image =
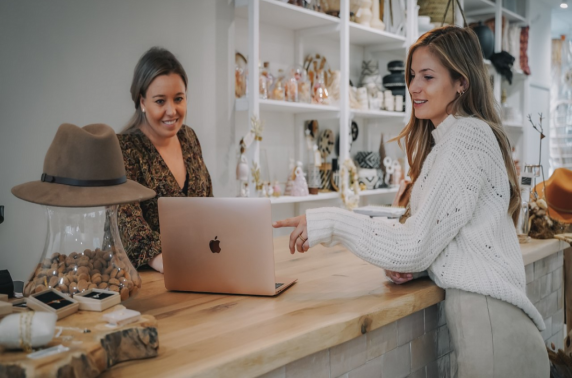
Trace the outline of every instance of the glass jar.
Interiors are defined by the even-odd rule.
[[[138,273],[128,258],[122,245],[117,225],[117,205],[103,207],[75,208],[59,207],[46,207],[48,222],[48,230],[44,250],[39,263],[24,289],[25,296],[51,288],[55,289],[72,296],[77,293],[96,288],[119,292],[123,301],[136,294],[141,286],[141,280]]]
[[[323,71],[319,70],[316,75],[316,79],[314,80],[313,93],[313,103],[326,105],[329,104],[328,96],[328,92],[324,80],[324,75]]]
[[[271,94],[270,98],[274,100],[280,101],[284,101],[285,99],[285,80],[286,82],[285,76],[282,70],[279,70],[278,74],[274,81],[273,86],[271,90]]]

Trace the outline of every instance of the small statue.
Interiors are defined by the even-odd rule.
[[[273,189],[272,197],[280,197],[281,195],[281,190],[282,192],[280,185],[278,181],[275,181],[272,189]]]
[[[291,196],[308,196],[309,194],[308,186],[304,175],[301,162],[298,162],[297,166],[294,172],[294,177],[295,175],[294,181],[292,185],[292,191]]]
[[[292,196],[292,192],[294,180],[294,168],[295,170],[294,160],[290,157],[289,172],[290,172],[288,176],[285,188],[284,195],[287,196]]]

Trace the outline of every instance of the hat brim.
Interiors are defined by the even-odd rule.
[[[119,185],[94,187],[86,187],[74,186],[36,181],[26,183],[13,187],[11,191],[17,197],[23,200],[37,204],[50,206],[67,207],[90,207],[105,206],[144,201],[156,196],[156,192],[132,180],[128,180],[124,183]]]
[[[548,200],[547,203],[548,211],[550,218],[562,223],[568,224],[572,223],[572,213],[568,213],[556,210],[548,204]],[[543,198],[543,186],[542,188],[543,183],[541,182],[535,186],[531,194],[535,191]]]

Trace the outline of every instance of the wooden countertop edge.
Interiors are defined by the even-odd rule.
[[[243,356],[234,356],[226,361],[213,361],[212,365],[202,370],[190,373],[187,371],[178,376],[197,378],[226,377],[232,376],[251,377],[256,377],[292,362],[328,348],[336,346],[403,318],[409,315],[445,300],[445,291],[432,283],[413,293],[396,297],[389,305],[369,313],[358,315],[341,322],[326,324],[322,327],[309,332],[303,332],[285,340],[271,343],[265,347]],[[428,278],[420,279],[430,281]]]
[[[525,266],[540,260],[553,254],[568,248],[570,247],[570,245],[560,240],[556,239],[532,239],[530,243],[522,244],[520,245],[524,263]]]

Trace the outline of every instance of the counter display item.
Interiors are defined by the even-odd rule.
[[[48,312],[56,314],[58,319],[61,319],[74,313],[79,310],[79,302],[68,296],[54,289],[49,289],[44,291],[30,295],[27,300],[27,307],[36,311]]]
[[[111,291],[107,290],[96,289],[92,289],[81,293],[79,293],[74,296],[74,299],[78,301],[80,310],[91,311],[103,311],[121,302],[120,295],[116,292]]]
[[[28,301],[24,298],[20,298],[22,299],[17,299],[9,303],[12,305],[12,312],[24,312],[28,311],[27,302]]]
[[[45,346],[53,339],[55,331],[55,325],[58,318],[56,314],[52,312],[26,312],[24,313],[14,314],[7,316],[0,321],[0,345],[8,349],[14,350],[21,349],[28,353],[34,348]]]
[[[133,181],[127,179],[120,145],[114,130],[105,124],[88,125],[83,128],[69,124],[62,124],[58,130],[44,160],[44,171],[40,181],[32,181],[12,188],[12,193],[20,199],[46,206],[48,222],[48,236],[39,263],[24,288],[24,295],[31,298],[28,303],[29,308],[39,305],[33,296],[46,292],[52,293],[63,292],[73,294],[95,288],[106,289],[120,293],[123,300],[136,294],[141,285],[140,277],[128,258],[122,246],[117,224],[117,204],[146,200],[155,196],[155,192]]]
[[[25,285],[24,292],[25,297],[52,288],[71,295],[93,289],[105,289],[120,293],[122,300],[126,300],[132,295],[136,294],[141,285],[139,275],[129,260],[123,249],[120,239],[116,221],[117,206],[94,208],[71,208],[47,207],[48,221],[48,235],[43,255],[32,277]],[[85,245],[96,246],[92,249],[83,249]]]
[[[0,301],[0,317],[2,317],[12,313],[13,312],[13,308],[12,304],[4,301]]]

